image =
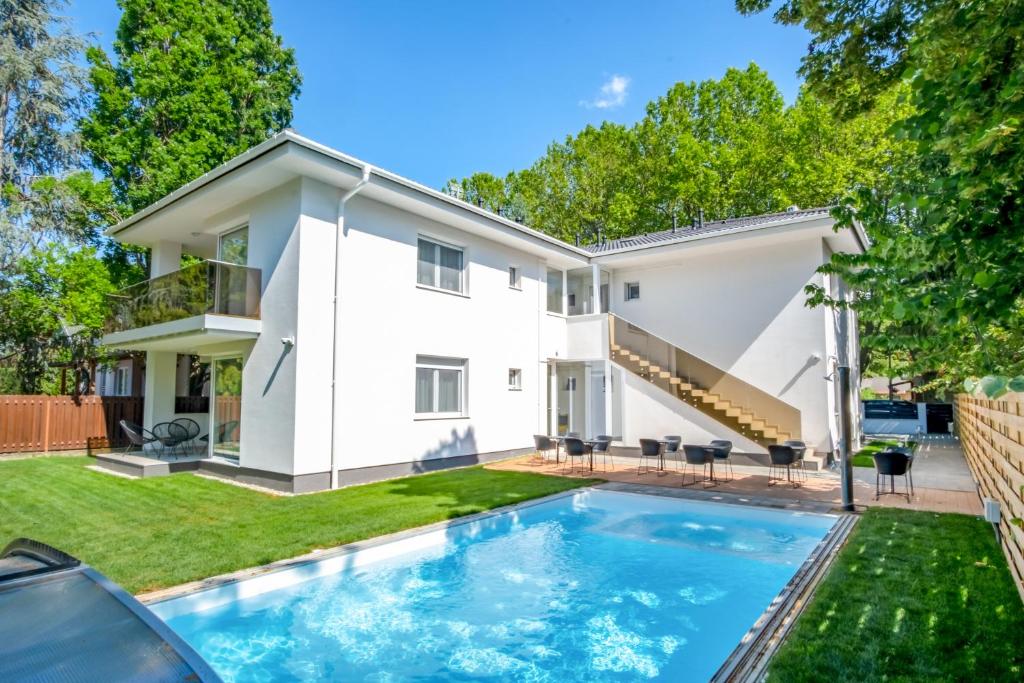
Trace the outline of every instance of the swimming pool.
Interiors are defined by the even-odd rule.
[[[544,681],[663,679],[673,681],[707,681],[832,526],[837,517],[590,489],[586,489],[492,516],[155,604],[150,607],[193,646],[227,682],[325,679],[371,681],[473,679]]]

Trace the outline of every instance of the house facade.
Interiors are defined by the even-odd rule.
[[[285,131],[107,230],[117,240],[151,247],[151,280],[121,291],[105,342],[113,348],[145,352],[145,426],[189,416],[210,436],[203,470],[288,491],[311,491],[505,457],[532,449],[532,434],[575,432],[616,435],[618,447],[636,446],[639,437],[681,434],[687,443],[729,437],[741,452],[760,453],[767,444],[793,437],[827,453],[836,447],[840,425],[836,365],[858,366],[853,314],[804,306],[806,284],[818,282],[843,297],[843,284],[815,272],[832,252],[862,250],[865,242],[858,230],[835,231],[827,210],[810,210],[710,223],[586,247],[572,245]],[[181,357],[209,364],[205,402],[181,402]]]

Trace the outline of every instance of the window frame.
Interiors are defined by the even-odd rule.
[[[509,265],[508,269],[509,273],[509,288],[518,291],[522,291],[522,275],[521,268],[516,265]]]
[[[114,388],[114,396],[128,396],[130,393],[130,369],[126,367],[118,366],[114,368]]]
[[[522,368],[509,368],[508,373],[508,387],[509,391],[522,391]]]
[[[624,282],[624,301],[635,301],[640,299],[640,281]],[[631,296],[631,289],[635,287],[636,292],[636,296]]]
[[[548,314],[566,317],[566,271],[548,265],[545,271],[545,309]],[[558,279],[558,294],[559,310],[551,310],[551,289],[552,275],[557,273]]]
[[[247,221],[225,230],[217,235],[217,261],[234,265],[248,267],[249,261],[249,248],[250,244],[249,235],[250,226]],[[233,235],[245,231],[245,263],[238,263],[226,260],[223,252],[224,242],[225,238],[229,238]]]
[[[467,258],[466,248],[425,234],[418,234],[416,248],[417,260],[416,285],[420,288],[463,296],[467,296]],[[460,260],[458,289],[451,289],[441,285],[441,251],[442,247],[459,253]],[[425,283],[420,281],[420,264],[424,262],[420,261],[420,246],[422,242],[433,246],[432,277],[432,283]]]
[[[450,419],[467,417],[468,395],[468,359],[424,354],[417,354],[414,372],[414,383],[413,406],[414,419],[420,420],[429,419]],[[454,371],[458,373],[458,409],[454,411],[440,411],[440,371]],[[421,412],[416,402],[419,373],[421,369],[432,371],[431,388],[431,403],[432,410]]]

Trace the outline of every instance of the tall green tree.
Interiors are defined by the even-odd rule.
[[[141,209],[289,125],[292,115],[292,101],[298,94],[301,81],[293,53],[274,32],[267,0],[118,0],[123,12],[113,45],[114,61],[99,47],[89,48],[90,79],[96,94],[92,109],[81,123],[81,136],[95,166],[112,184],[113,200],[128,213]]]
[[[507,208],[530,226],[566,240],[614,238],[684,226],[702,213],[710,220],[782,210],[793,203],[804,207],[836,204],[856,185],[887,177],[886,169],[905,155],[901,144],[884,134],[899,111],[893,96],[875,110],[840,122],[826,104],[806,91],[788,108],[776,86],[763,70],[751,63],[746,69],[728,69],[721,79],[676,84],[664,95],[649,103],[644,117],[631,127],[605,122],[555,143],[530,168],[501,177],[477,173],[455,184],[466,199],[494,209]]]
[[[802,68],[810,89],[842,116],[874,109],[894,86],[905,88],[908,111],[891,127],[894,135],[908,142],[913,154],[893,165],[887,184],[857,189],[838,214],[845,224],[860,220],[875,243],[865,256],[834,258],[828,268],[854,283],[863,294],[857,304],[863,318],[885,326],[920,371],[936,373],[936,386],[949,386],[968,376],[990,373],[1019,374],[1024,370],[1024,128],[1024,0],[889,0],[872,4],[851,0],[787,0],[775,14],[777,21],[803,24],[815,36]],[[761,11],[771,4],[764,0],[738,0],[741,11]],[[823,292],[816,291],[813,300],[833,304]]]
[[[65,3],[58,0],[0,0],[0,272],[9,273],[18,257],[49,240],[85,237],[87,223],[75,218],[82,210],[65,182],[69,175],[81,169],[81,153],[73,125],[83,106],[84,71],[76,63],[85,47],[83,39],[71,31],[66,20],[58,14]]]

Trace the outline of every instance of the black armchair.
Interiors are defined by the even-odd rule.
[[[570,473],[573,467],[573,458],[579,457],[580,461],[580,466],[582,470],[583,457],[592,456],[592,452],[590,446],[578,438],[570,437],[566,437],[564,441],[565,452],[569,466]]]
[[[140,425],[121,419],[119,424],[129,442],[125,449],[126,454],[134,448],[144,453],[147,445],[158,442],[158,438]]]
[[[733,448],[733,442],[726,440],[713,440],[709,443],[713,450],[713,456],[717,461],[721,461],[727,466],[729,474],[729,482],[734,478],[731,457],[731,452]]]
[[[912,460],[906,453],[893,450],[887,450],[873,455],[876,471],[876,501],[883,495],[905,495],[909,504],[911,501],[911,491],[909,474]],[[903,476],[905,481],[905,493],[900,493],[895,490],[895,476]],[[890,484],[889,491],[884,491],[880,485],[880,479],[886,476],[890,476]]]
[[[781,475],[773,479],[773,474],[777,473],[780,468],[785,468],[786,472],[786,481],[794,487],[800,485],[793,481],[791,474],[791,468],[797,461],[795,449],[791,446],[782,444],[770,444],[768,447],[770,460],[769,469],[769,484],[773,484],[776,480],[781,481]]]
[[[692,468],[693,474],[693,481],[688,485],[695,485],[697,481],[696,467],[701,466],[703,475],[702,482],[706,489],[709,480],[708,471],[709,466],[713,468],[714,460],[714,452],[711,446],[687,444],[682,446],[684,454],[684,466],[681,486],[687,486],[686,480],[686,468]]]
[[[644,465],[646,460],[647,466],[644,472],[649,472],[649,462],[651,458],[655,458],[659,465],[663,464],[663,456],[662,445],[657,439],[644,439],[639,439],[640,449],[640,457],[637,472],[638,477],[641,473],[641,469]]]
[[[555,452],[555,462],[558,463],[557,443],[552,439],[545,435],[534,435],[535,448],[542,461],[546,463],[551,452]]]

